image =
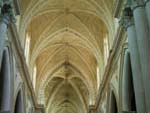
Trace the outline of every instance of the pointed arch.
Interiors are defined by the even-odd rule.
[[[124,112],[131,111],[136,111],[136,103],[135,94],[134,87],[133,78],[132,71],[131,62],[130,55],[129,51],[126,50],[125,52],[123,64],[123,67],[122,80],[121,90],[122,94],[121,92],[122,96],[121,94],[122,104],[121,102],[122,106],[122,111],[126,111]]]
[[[21,91],[19,91],[16,99],[15,108],[14,113],[23,113],[23,107],[22,96]]]
[[[17,94],[16,97],[14,105],[14,113],[25,113],[25,110],[24,107],[25,109],[24,104],[25,106],[24,99],[24,85],[22,84],[18,85],[20,86]],[[21,87],[21,88],[20,89],[20,87]]]
[[[11,107],[11,68],[9,49],[8,47],[5,47],[3,51],[2,60],[0,72],[0,111],[9,111]]]
[[[114,91],[111,91],[110,95],[109,108],[109,113],[119,113],[118,110],[117,101]]]

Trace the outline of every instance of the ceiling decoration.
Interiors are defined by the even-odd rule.
[[[82,113],[87,112],[89,105],[95,104],[98,89],[97,82],[97,65],[102,73],[104,70],[104,45],[103,41],[107,33],[109,36],[113,35],[114,29],[112,15],[112,8],[113,0],[22,0],[22,14],[20,22],[20,36],[23,37],[23,41],[25,42],[25,34],[28,33],[30,37],[30,58],[29,65],[31,73],[35,65],[37,69],[36,84],[36,92],[39,102],[44,104],[46,108],[47,112],[55,113],[59,112],[60,113]]]

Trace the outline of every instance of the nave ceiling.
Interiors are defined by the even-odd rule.
[[[22,14],[20,20],[20,36],[23,37],[24,45],[26,38],[26,34],[28,34],[30,38],[30,45],[29,64],[28,64],[31,75],[35,64],[37,69],[36,82],[36,87],[35,89],[39,102],[44,104],[47,110],[55,113],[59,112],[60,113],[75,113],[77,112],[82,113],[87,111],[89,105],[95,104],[98,88],[97,68],[98,66],[101,74],[104,70],[104,46],[103,39],[108,35],[109,37],[113,35],[114,31],[112,12],[113,7],[113,0],[22,0],[21,8]]]

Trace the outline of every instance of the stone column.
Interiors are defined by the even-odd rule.
[[[137,43],[139,48],[140,62],[142,70],[144,83],[145,92],[146,104],[147,113],[150,113],[150,38],[149,34],[148,25],[147,21],[145,8],[143,0],[133,0],[133,4],[132,2],[133,8],[133,12],[135,24],[136,33],[137,39]]]
[[[10,65],[9,52],[7,48],[6,47],[3,53],[3,57],[2,66],[1,70],[0,77],[2,83],[0,87],[1,87],[1,92],[0,96],[1,94],[0,101],[0,110],[2,110],[6,111],[10,110],[11,106],[11,101],[10,103],[11,98],[10,79],[11,75],[9,74],[11,73],[10,70]]]
[[[122,111],[131,111],[131,106],[132,108],[131,103],[131,90],[132,90],[131,86],[132,86],[131,82],[132,74],[130,62],[130,55],[128,51],[126,51],[124,57],[123,70],[122,85],[122,89],[121,87],[122,91]]]
[[[136,102],[137,113],[146,113],[145,102],[144,86],[143,84],[142,71],[140,62],[139,49],[138,51],[137,37],[134,24],[132,11],[130,7],[126,7],[128,8],[125,8],[123,14],[123,18],[121,19],[122,25],[126,28],[128,37],[129,50],[131,59],[131,63],[133,78],[135,94]]]
[[[12,20],[12,8],[10,4],[3,4],[2,8],[1,6],[0,20],[0,67],[1,69],[2,56],[4,44],[7,36],[7,29],[8,25]]]
[[[146,13],[148,24],[149,30],[150,32],[150,0],[146,0],[145,3]]]

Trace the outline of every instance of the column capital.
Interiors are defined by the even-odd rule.
[[[129,27],[133,25],[134,25],[133,13],[130,7],[125,7],[123,11],[123,13],[121,18],[119,22],[121,26],[122,26],[127,29]]]
[[[138,7],[144,7],[145,6],[145,3],[147,0],[126,0],[126,4],[125,5],[132,8],[132,10],[135,10],[136,8],[138,8]],[[148,0],[148,1],[150,1]]]
[[[150,2],[150,0],[145,0],[145,4],[148,4],[146,3]]]
[[[132,5],[131,3],[132,9],[133,10],[134,10],[139,7],[144,7],[145,5],[145,4],[144,0],[132,0]]]
[[[4,3],[6,2],[2,3],[0,0],[0,6],[1,4],[0,8],[1,6],[0,11],[0,21],[2,21],[7,24],[11,23],[12,22],[16,22],[14,14],[14,10],[13,9],[12,4],[13,3],[9,2]]]

